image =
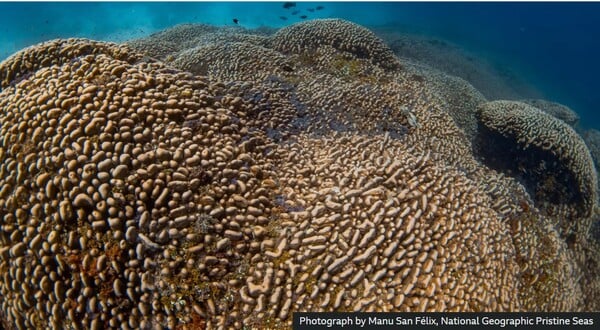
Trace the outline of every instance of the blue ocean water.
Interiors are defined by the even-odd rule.
[[[262,26],[280,27],[304,20],[299,16],[306,15],[306,19],[335,17],[347,19],[366,26],[395,26],[401,31],[414,31],[446,40],[509,67],[524,80],[536,86],[546,99],[565,104],[580,114],[583,126],[600,128],[598,81],[600,74],[600,3],[495,3],[363,2],[297,2],[294,8],[283,8],[283,2],[107,2],[18,3],[2,2],[0,6],[0,60],[22,48],[46,40],[62,37],[85,37],[100,40],[121,41],[144,36],[179,23],[206,23],[218,25],[233,25],[233,18],[237,18],[241,26],[251,28]],[[325,7],[320,10],[308,11],[318,6]],[[294,11],[300,11],[295,15],[290,15]]]

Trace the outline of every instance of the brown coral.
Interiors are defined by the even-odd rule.
[[[480,193],[465,176],[448,167],[438,167],[427,153],[422,154],[398,141],[381,136],[370,138],[352,134],[342,134],[318,139],[299,137],[298,142],[286,147],[288,156],[280,166],[289,170],[279,178],[288,206],[302,205],[303,209],[291,214],[292,219],[283,223],[286,234],[273,242],[260,259],[264,265],[249,268],[252,275],[242,293],[250,304],[259,310],[257,315],[247,315],[246,324],[256,318],[284,316],[291,310],[332,311],[431,311],[448,310],[459,311],[520,310],[515,284],[516,264],[509,261],[514,252],[510,244],[510,239],[493,211],[486,207],[487,196]],[[270,280],[259,289],[265,273]],[[260,301],[270,301],[269,309]]]
[[[180,51],[187,50],[198,46],[211,44],[218,42],[246,42],[258,45],[264,45],[266,42],[266,37],[259,31],[252,33],[243,29],[238,27],[220,28],[214,26],[202,24],[181,24],[143,38],[129,41],[125,44],[143,54],[163,60],[168,61],[172,58],[174,59]]]
[[[59,64],[41,68],[17,85],[3,90],[0,102],[3,111],[0,134],[1,227],[0,268],[5,270],[0,288],[2,308],[9,317],[2,321],[15,324],[20,328],[36,328],[48,323],[58,328],[105,326],[127,328],[146,327],[152,322],[175,327],[178,318],[188,321],[196,301],[213,301],[227,293],[226,286],[236,286],[223,280],[240,269],[244,254],[251,248],[250,237],[256,237],[252,225],[269,225],[271,188],[260,183],[270,177],[261,138],[243,128],[243,105],[240,99],[215,97],[222,87],[191,78],[189,74],[164,69],[161,65],[144,63],[133,65],[101,54],[83,56],[77,61],[55,60]],[[97,82],[103,75],[111,78]],[[186,305],[179,305],[184,296]]]
[[[197,39],[209,33],[212,33],[218,30],[216,27],[203,24],[182,24],[151,35],[149,37],[128,41],[126,44],[139,52],[156,58],[163,59],[168,55],[181,51],[181,50],[196,46]]]
[[[76,61],[81,57],[92,54],[103,54],[115,59],[132,63],[142,58],[142,56],[133,52],[128,47],[111,43],[106,43],[85,39],[59,39],[46,42],[23,50],[11,56],[0,64],[0,77],[1,87],[4,88],[26,78],[37,70],[44,67],[48,67],[52,65],[60,65],[68,61]]]
[[[524,310],[538,312],[579,311],[584,307],[584,297],[589,296],[582,293],[582,286],[572,279],[581,278],[582,272],[577,263],[573,262],[573,251],[569,249],[567,243],[561,238],[552,221],[532,210],[523,210],[517,214],[511,215],[508,221],[510,232],[516,251],[516,260],[520,268],[519,285],[519,297]]]
[[[568,107],[564,105],[558,103],[545,100],[541,99],[527,99],[520,102],[526,103],[535,107],[563,121],[574,128],[578,123],[580,118],[578,114]]]
[[[283,74],[294,71],[294,65],[281,54],[270,49],[246,42],[228,42],[213,42],[189,49],[178,54],[171,64],[180,69],[191,72],[198,75],[205,75],[231,81],[237,80],[262,81],[270,75],[277,74]],[[264,68],[264,70],[257,69]]]
[[[595,167],[597,172],[598,184],[598,189],[600,189],[600,174],[598,174],[598,170],[600,170],[600,131],[594,129],[590,129],[583,132],[582,137],[587,146],[594,161]]]
[[[585,237],[578,236],[575,243],[560,239],[552,222],[541,214],[518,181],[480,164],[473,155],[468,125],[456,125],[458,100],[450,90],[442,90],[444,79],[413,68],[393,71],[380,64],[383,52],[355,52],[338,39],[345,34],[333,28],[329,43],[311,45],[312,56],[269,48],[271,43],[253,43],[237,32],[187,27],[172,40],[174,65],[185,66],[184,59],[200,55],[207,67],[194,73],[210,75],[204,79],[129,52],[134,61],[123,61],[103,53],[66,60],[59,56],[48,66],[38,67],[16,84],[10,84],[1,92],[0,165],[0,314],[4,323],[24,328],[74,326],[116,328],[199,326],[237,328],[252,325],[274,328],[289,328],[293,311],[319,310],[402,311],[448,311],[571,310],[596,306],[581,291],[591,272],[578,283],[586,258],[569,258],[585,244]],[[356,46],[379,43],[350,22],[315,21],[309,30],[342,25],[359,30]],[[272,62],[293,65],[293,71],[272,66]],[[237,51],[227,62],[221,59],[228,49]],[[460,83],[455,90],[474,92]]]
[[[359,58],[365,58],[370,60],[384,68],[393,69],[399,67],[399,63],[390,49],[384,42],[367,29],[354,23],[339,19],[318,19],[295,24],[289,26],[281,29],[272,37],[271,43],[273,48],[285,53],[302,53],[312,51],[324,45],[329,45],[342,52],[349,52]]]
[[[598,166],[600,163],[600,131],[593,129],[584,131],[583,138],[587,146],[590,151],[591,155],[594,160],[597,169],[599,168]]]
[[[495,101],[481,105],[480,120],[484,127],[482,131],[484,135],[489,131],[489,136],[481,139],[481,150],[485,153],[486,161],[494,166],[508,168],[515,175],[524,175],[526,180],[533,179],[530,183],[532,192],[541,207],[552,213],[561,213],[561,204],[568,208],[566,215],[586,217],[592,214],[597,198],[597,182],[595,168],[589,151],[577,133],[565,123],[533,107],[523,103],[510,101]],[[495,152],[501,152],[495,157]],[[495,137],[492,142],[490,136]],[[546,207],[547,203],[552,203]]]

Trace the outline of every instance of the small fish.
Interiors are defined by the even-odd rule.
[[[239,24],[239,20],[237,18],[233,18],[233,23],[235,24]]]
[[[318,6],[314,9],[319,10],[325,9],[324,8],[324,6]]]
[[[287,20],[287,17],[283,16],[278,17],[282,20]]]
[[[316,10],[312,8],[308,8],[310,9],[306,9],[310,12],[314,12]]]
[[[283,8],[288,9],[294,7],[296,7],[296,3],[294,2],[286,2],[283,4]]]
[[[301,19],[305,19],[309,16],[305,15],[301,15],[300,17]]]
[[[294,11],[290,14],[292,15],[296,15],[301,11],[297,10],[295,11]]]

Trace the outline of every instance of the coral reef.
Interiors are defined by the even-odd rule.
[[[437,97],[432,97],[435,101],[431,101],[450,115],[458,127],[462,129],[469,140],[473,140],[476,134],[477,128],[477,123],[476,112],[479,105],[487,101],[483,95],[465,80],[427,69],[406,65],[407,68],[415,71],[414,75],[423,77],[424,83],[431,92],[429,92]]]
[[[565,241],[561,239],[559,234],[551,221],[533,210],[529,209],[509,217],[510,232],[516,251],[516,261],[520,268],[519,289],[519,297],[524,310],[538,312],[575,311],[584,309],[584,297],[581,285],[572,279],[578,279],[582,274],[581,270],[572,263],[574,252],[570,251]]]
[[[285,283],[298,296],[290,302],[294,310],[401,311],[424,311],[445,310],[464,311],[519,310],[521,306],[517,298],[516,275],[518,270],[512,258],[514,251],[508,234],[494,211],[487,206],[491,204],[486,195],[477,189],[468,178],[451,167],[437,164],[430,155],[407,145],[403,141],[380,135],[372,137],[344,133],[320,138],[301,138],[284,148],[290,150],[288,158],[282,160],[290,173],[309,171],[303,178],[284,175],[279,180],[290,201],[306,206],[303,211],[294,213],[284,240],[287,245],[274,244],[279,248],[286,247],[289,254],[284,263],[263,257],[266,269],[255,275],[256,280],[273,266],[273,273],[290,274],[292,278]],[[264,298],[270,301],[269,309],[278,307],[268,295]],[[502,270],[493,269],[502,263]]]
[[[49,41],[23,50],[11,56],[0,64],[0,87],[5,88],[11,84],[15,84],[22,80],[27,78],[41,68],[56,65],[60,65],[68,61],[78,61],[80,57],[91,54],[95,55],[102,54],[106,55],[117,60],[121,60],[130,63],[140,60],[142,56],[131,51],[128,47],[111,43],[98,42],[92,40],[71,38],[73,39],[62,39]]]
[[[582,136],[587,146],[590,151],[591,155],[594,160],[597,169],[600,168],[598,165],[600,165],[600,131],[595,129],[591,129],[585,131]]]
[[[317,49],[324,45],[328,45],[338,50],[351,53],[359,58],[365,58],[382,67],[390,69],[398,68],[399,63],[393,53],[386,44],[367,29],[354,23],[339,19],[321,19],[319,20],[313,20],[291,25],[283,28],[276,32],[270,42],[273,48],[287,54],[292,53],[303,53],[312,51]]]
[[[580,136],[567,124],[540,110],[524,103],[512,101],[493,101],[481,105],[479,115],[483,127],[481,131],[480,148],[486,163],[494,167],[507,170],[515,175],[521,175],[540,207],[550,214],[578,217],[588,217],[592,215],[597,201],[597,182],[596,171],[589,151]],[[569,210],[559,211],[565,205]]]
[[[250,245],[250,237],[256,237],[251,225],[268,225],[272,205],[270,187],[262,184],[269,176],[268,156],[262,155],[266,146],[260,136],[243,129],[239,123],[244,114],[240,98],[215,100],[220,87],[165,68],[161,64],[142,63],[133,65],[102,55],[87,55],[76,61],[37,70],[31,77],[4,91],[0,105],[5,111],[2,117],[1,163],[2,269],[14,270],[3,274],[2,307],[18,327],[32,328],[49,321],[54,327],[146,327],[151,313],[156,321],[174,327],[183,310],[177,304],[183,295],[188,298],[188,319],[194,302],[206,294],[199,286],[203,283],[212,290],[224,290],[211,279],[222,279],[238,270]],[[109,82],[96,82],[106,74]],[[229,216],[232,221],[221,222]]]
[[[593,159],[597,174],[598,184],[598,189],[600,190],[600,174],[598,172],[600,169],[600,131],[594,129],[590,129],[583,132],[582,137],[588,148]],[[600,198],[600,196],[600,192],[598,194]]]
[[[592,224],[597,222],[596,174],[587,148],[566,124],[524,103],[487,101],[478,91],[463,80],[398,60],[384,43],[363,27],[341,20],[315,20],[293,25],[272,33],[196,25],[182,25],[123,46],[80,39],[57,40],[26,49],[0,65],[3,84],[0,99],[0,320],[4,328],[241,328],[245,327],[290,328],[293,311],[555,311],[598,310],[600,256]],[[553,164],[544,178],[526,157],[521,175],[482,154],[482,136],[488,134],[507,140],[514,150],[538,148],[536,155]],[[568,188],[575,193],[565,201],[554,197]],[[557,183],[537,180],[556,176]],[[68,51],[46,51],[60,45]],[[31,62],[35,55],[44,64]]]
[[[568,107],[558,103],[540,99],[529,99],[525,100],[521,100],[521,102],[526,103],[535,107],[563,121],[574,128],[578,123],[580,118],[578,114]]]
[[[264,43],[264,36],[253,34],[243,34],[241,28],[237,27],[225,27],[221,28],[209,25],[201,24],[182,24],[151,35],[146,38],[129,41],[127,45],[153,57],[169,62],[168,55],[204,44],[219,41],[225,41],[232,42],[236,41],[243,42],[250,42],[259,44]]]
[[[214,41],[210,43],[205,43],[200,46],[189,49],[179,53],[172,63],[172,65],[180,69],[191,72],[198,75],[205,75],[211,77],[218,77],[225,80],[241,80],[260,81],[265,79],[270,75],[277,75],[294,70],[293,65],[288,59],[276,51],[247,42],[234,42],[228,41],[224,42]],[[265,68],[270,68],[268,71],[256,70],[256,67]]]

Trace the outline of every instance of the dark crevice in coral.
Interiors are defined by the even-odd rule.
[[[17,73],[14,78],[9,84],[10,87],[14,87],[19,83],[25,80],[30,78],[34,73],[35,72],[27,71],[24,71]],[[0,92],[2,92],[2,90],[4,89],[0,88]]]
[[[590,231],[590,235],[593,240],[598,244],[600,244],[600,216],[595,216],[597,217],[593,218],[591,227]]]
[[[473,147],[476,157],[486,166],[516,179],[524,186],[536,205],[540,210],[548,212],[553,205],[568,205],[575,206],[580,212],[584,213],[584,199],[579,189],[574,174],[555,156],[550,152],[541,148],[531,145],[525,148],[512,137],[506,137],[499,133],[491,130],[480,123]]]

